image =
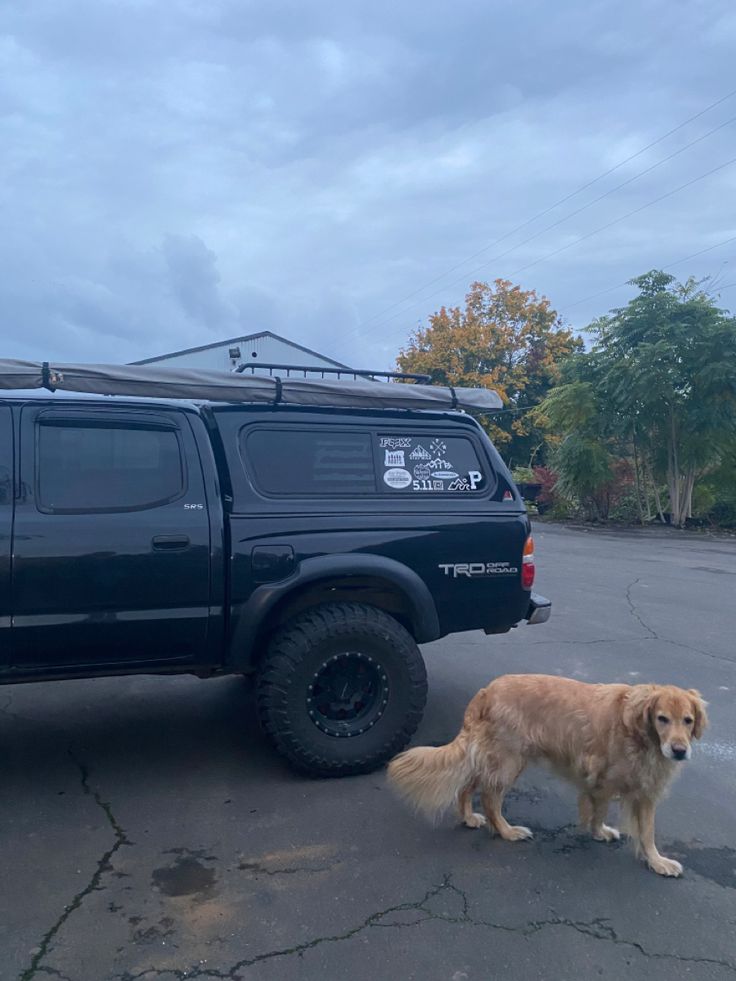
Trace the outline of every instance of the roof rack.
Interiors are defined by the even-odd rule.
[[[237,373],[245,373],[249,371],[254,375],[258,369],[268,370],[269,377],[273,377],[275,372],[285,372],[288,379],[293,371],[305,378],[309,375],[319,375],[322,379],[327,375],[336,375],[338,379],[351,378],[356,381],[360,378],[367,378],[373,380],[380,378],[390,381],[410,381],[420,384],[431,384],[431,375],[424,374],[356,369],[315,366],[307,366],[260,362],[245,362],[240,364],[233,370]]]

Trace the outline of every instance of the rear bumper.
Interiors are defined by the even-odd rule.
[[[531,625],[545,622],[550,618],[552,605],[550,600],[541,595],[536,593],[532,593],[530,599],[528,610],[524,619]]]

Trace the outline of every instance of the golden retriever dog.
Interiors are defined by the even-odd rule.
[[[532,838],[529,828],[510,825],[501,813],[504,797],[529,762],[545,762],[577,787],[580,820],[597,841],[618,841],[620,831],[604,823],[611,799],[621,800],[625,829],[652,870],[664,876],[681,876],[681,863],[661,855],[655,844],[654,822],[656,805],[678,769],[679,762],[690,758],[692,740],[700,738],[707,724],[706,705],[698,691],[658,685],[592,684],[546,675],[508,675],[499,677],[475,695],[467,707],[461,731],[452,742],[442,747],[417,747],[401,753],[389,763],[389,780],[400,795],[426,814],[437,815],[455,803],[466,826],[476,828],[486,824],[508,842]],[[483,814],[473,813],[472,801],[475,790],[480,790]]]

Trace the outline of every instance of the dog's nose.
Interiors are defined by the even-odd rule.
[[[675,759],[680,761],[685,759],[687,754],[687,749],[685,748],[672,746],[672,752]]]

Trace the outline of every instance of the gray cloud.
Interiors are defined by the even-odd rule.
[[[578,197],[396,307],[396,303],[733,88],[736,12],[729,0],[659,0],[499,4],[429,0],[421,4],[202,0],[39,0],[0,8],[0,305],[6,356],[131,360],[249,330],[274,329],[339,359],[388,366],[410,330],[441,304],[460,302],[470,280],[509,276],[544,293],[578,327],[628,295],[624,288],[583,304],[577,300],[736,235],[733,207],[736,167],[730,167],[576,246],[575,240],[736,155],[733,125],[524,246],[529,236],[736,113],[734,97]],[[719,275],[722,286],[736,281],[736,248],[715,249],[672,272]],[[541,263],[536,260],[568,244],[572,247]],[[728,288],[722,302],[735,305],[736,289]]]
[[[196,236],[167,235],[162,246],[162,250],[167,269],[171,291],[185,313],[196,323],[205,323],[214,328],[220,329],[227,326],[232,318],[220,295],[220,276],[217,270],[217,256]]]

